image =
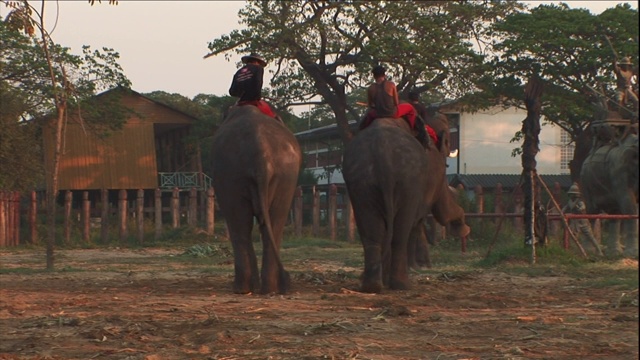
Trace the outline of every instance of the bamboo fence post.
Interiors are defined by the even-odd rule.
[[[191,188],[189,192],[189,204],[187,221],[190,228],[195,229],[197,225],[197,191],[195,188]]]
[[[523,198],[524,194],[522,188],[519,183],[514,189],[513,197],[514,199],[514,213],[519,214],[524,214]],[[523,230],[523,218],[518,217],[514,217],[514,227],[519,231]]]
[[[312,233],[314,237],[320,237],[320,191],[318,191],[317,187],[313,185],[312,190]]]
[[[138,188],[137,192],[136,203],[136,210],[138,237],[139,244],[144,244],[144,190]]]
[[[500,214],[504,212],[503,195],[503,187],[501,183],[497,183],[496,185],[495,192],[495,202],[494,213],[500,213]],[[494,221],[495,222],[499,221],[497,217]]]
[[[108,240],[108,235],[109,215],[110,211],[109,207],[109,203],[108,190],[106,189],[101,189],[101,236],[100,236],[102,244],[106,244]]]
[[[180,225],[180,205],[179,190],[177,187],[172,190],[171,206],[172,224],[172,228],[175,229],[179,227]]]
[[[215,233],[215,202],[214,189],[209,187],[206,192],[206,219],[207,233],[213,237]]]
[[[30,194],[30,201],[29,220],[29,224],[31,239],[32,244],[38,244],[37,223],[37,194],[34,190]]]
[[[15,213],[13,207],[14,207],[13,196],[13,191],[7,191],[5,196],[6,202],[6,220],[8,231],[6,238],[6,242],[8,246],[14,246],[15,230],[15,219],[14,221]]]
[[[90,209],[89,191],[83,191],[82,196],[82,227],[83,241],[86,245],[90,243],[90,216],[91,218]]]
[[[21,193],[17,190],[14,194],[14,240],[13,242],[14,246],[18,246],[20,242],[20,234],[21,212]]]
[[[154,223],[155,230],[154,235],[156,241],[161,237],[162,233],[162,206],[161,189],[155,189],[154,196],[154,214],[155,216]]]
[[[6,247],[6,241],[8,229],[6,218],[6,198],[5,191],[0,190],[0,247]]]
[[[484,213],[484,194],[482,186],[478,185],[474,188],[474,189],[476,200],[476,213],[480,214]]]
[[[126,240],[127,236],[127,211],[128,203],[127,194],[126,190],[122,189],[119,192],[118,201],[119,235],[120,242],[122,243]]]
[[[294,221],[295,235],[299,237],[302,235],[302,205],[303,207],[302,200],[302,187],[298,186],[295,193],[294,202]]]
[[[71,222],[71,215],[72,201],[73,195],[71,191],[67,190],[64,197],[64,240],[66,244],[70,244]]]
[[[334,183],[330,186],[329,195],[328,211],[327,213],[329,222],[330,240],[336,240],[337,236],[337,228],[336,224],[337,216],[337,187]]]

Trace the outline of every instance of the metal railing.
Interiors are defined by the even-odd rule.
[[[171,190],[175,188],[182,190],[189,190],[193,188],[205,191],[209,189],[212,185],[212,179],[204,173],[198,172],[158,172],[159,180],[159,188],[162,190]]]

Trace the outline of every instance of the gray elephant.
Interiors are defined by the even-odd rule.
[[[636,134],[628,134],[621,143],[605,145],[592,152],[585,160],[582,166],[580,177],[581,181],[580,185],[588,214],[597,214],[603,212],[610,214],[617,214],[638,215],[638,193],[639,171],[638,138]],[[623,253],[618,237],[620,229],[624,239],[624,255],[628,257],[638,257],[638,233],[637,220],[623,220],[618,223],[617,221],[608,221],[610,242],[606,246],[607,254],[617,257]]]
[[[343,162],[343,172],[364,252],[364,268],[361,290],[365,292],[379,293],[385,285],[391,289],[409,289],[408,263],[409,249],[415,249],[414,242],[421,232],[421,226],[427,214],[432,213],[437,221],[442,224],[450,223],[454,234],[465,237],[470,231],[464,220],[464,211],[456,203],[447,187],[445,172],[445,164],[442,154],[432,146],[427,152],[412,135],[406,122],[402,119],[383,118],[374,120],[370,126],[358,133],[346,147]]]
[[[234,293],[246,293],[258,291],[262,293],[286,293],[289,289],[290,283],[289,276],[282,265],[279,255],[283,232],[296,188],[302,157],[299,145],[293,134],[280,122],[263,114],[253,106],[233,107],[213,138],[213,185],[220,209],[225,218],[233,248],[235,273]],[[263,246],[261,274],[259,274],[256,255],[253,246],[251,237],[254,217],[259,227]]]

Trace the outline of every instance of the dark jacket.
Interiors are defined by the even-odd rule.
[[[261,99],[261,93],[263,82],[263,77],[264,71],[261,66],[252,64],[246,64],[235,73],[229,92],[230,96],[239,97],[239,101],[253,101]]]

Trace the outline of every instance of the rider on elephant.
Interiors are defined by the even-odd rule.
[[[631,117],[633,123],[637,123],[638,109],[638,96],[634,93],[632,85],[632,79],[635,75],[631,65],[633,65],[629,57],[624,57],[620,62],[614,61],[614,70],[617,80],[617,100],[620,107],[620,114],[624,117],[628,118],[628,114],[624,113],[624,110],[628,101],[632,102],[633,113]]]
[[[261,112],[270,117],[278,119],[277,115],[273,111],[267,102],[261,99],[261,94],[263,83],[264,68],[267,63],[261,56],[255,53],[251,53],[250,55],[244,56],[240,59],[245,65],[235,73],[229,92],[231,96],[239,98],[236,106],[252,105],[257,107]]]
[[[434,142],[437,148],[441,150],[445,156],[449,156],[449,126],[447,116],[436,116],[437,112],[436,108],[428,108],[420,102],[420,94],[415,91],[410,91],[408,95],[410,104],[416,109],[418,117],[422,119],[425,125],[425,129]]]
[[[416,112],[413,106],[408,103],[400,103],[397,89],[395,83],[386,79],[386,69],[382,66],[378,65],[373,68],[372,72],[375,82],[368,87],[367,94],[367,103],[369,110],[359,125],[359,129],[362,130],[371,124],[374,119],[381,118],[404,118],[408,123],[413,132],[417,133],[416,137],[424,147],[428,146],[428,139],[424,124],[422,119],[416,118]]]
[[[563,207],[562,211],[563,213],[578,214],[586,214],[586,206],[583,200],[581,199],[581,195],[579,187],[577,183],[573,183],[570,187],[567,193],[568,193],[570,199],[567,204]],[[598,243],[593,234],[590,223],[587,219],[573,219],[570,221],[572,229],[577,230],[579,235],[580,233],[590,241],[584,243],[585,247]]]

